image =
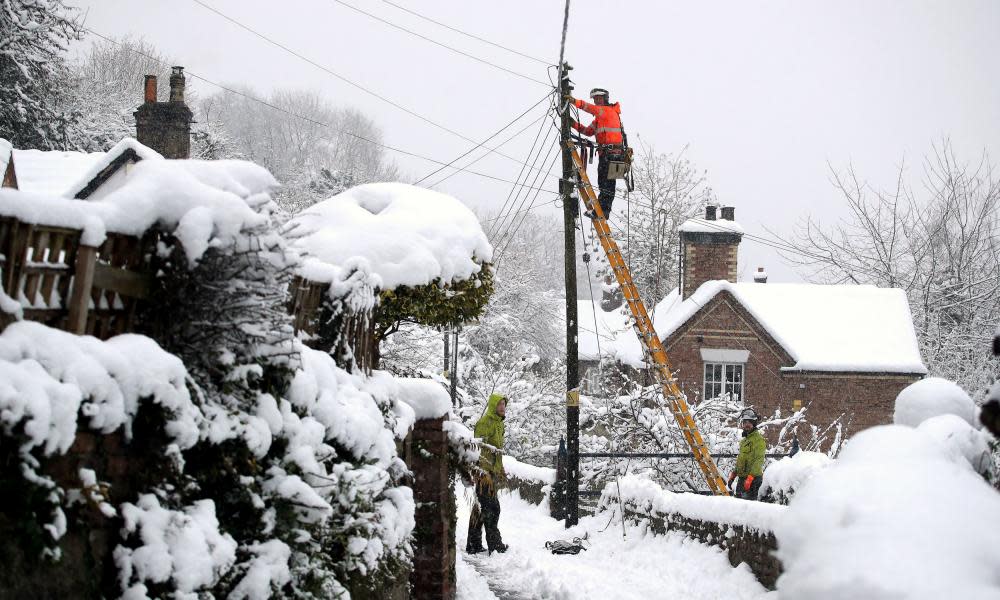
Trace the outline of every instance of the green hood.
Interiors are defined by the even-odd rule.
[[[496,411],[496,409],[500,401],[506,399],[503,395],[495,393],[490,395],[488,399],[487,406],[483,416],[490,415],[500,418]]]

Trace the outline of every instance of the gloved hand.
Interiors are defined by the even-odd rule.
[[[564,94],[563,99],[571,104],[575,104],[575,98],[570,94]]]
[[[752,482],[754,481],[755,477],[751,474],[746,476],[743,486],[744,490],[748,492],[750,490]]]

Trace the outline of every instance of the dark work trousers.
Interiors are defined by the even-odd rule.
[[[604,151],[598,152],[598,183],[599,193],[598,200],[605,218],[609,218],[616,190],[616,180],[608,178],[609,159],[610,152]],[[619,156],[616,152],[615,157]]]
[[[487,547],[491,552],[504,544],[498,528],[498,524],[500,512],[500,505],[494,489],[486,489],[486,486],[477,485],[477,494],[478,506],[473,508],[470,515],[469,528],[466,548],[467,552],[475,552],[484,550],[482,535],[482,531],[485,526]]]
[[[749,500],[758,500],[758,493],[762,483],[762,477],[755,477],[752,482],[749,490],[744,490],[744,477],[739,477],[737,483],[737,493],[736,497]]]

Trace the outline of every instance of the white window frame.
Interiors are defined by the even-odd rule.
[[[736,400],[746,403],[746,373],[745,362],[717,362],[705,361],[703,371],[703,399],[714,398],[726,393],[733,393]],[[728,380],[727,371],[731,368],[734,374],[739,371],[739,380]],[[720,393],[713,393],[717,385]],[[709,368],[713,377],[709,378]],[[708,391],[712,385],[712,392]],[[715,377],[718,372],[718,378]]]

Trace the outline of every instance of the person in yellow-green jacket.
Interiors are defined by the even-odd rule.
[[[482,473],[477,476],[475,484],[478,506],[473,508],[470,519],[466,551],[470,553],[477,553],[487,549],[491,552],[505,552],[509,547],[503,543],[498,527],[500,509],[496,486],[505,479],[502,457],[505,427],[504,423],[507,400],[504,395],[495,393],[490,395],[483,415],[475,425],[474,436],[483,443],[481,447],[480,466]],[[485,526],[487,548],[483,548],[482,531]]]
[[[763,469],[767,443],[763,436],[757,428],[759,416],[751,407],[743,410],[740,416],[741,426],[743,432],[735,469],[729,476],[728,485],[732,486],[733,481],[737,479],[736,497],[756,501],[762,481]]]

